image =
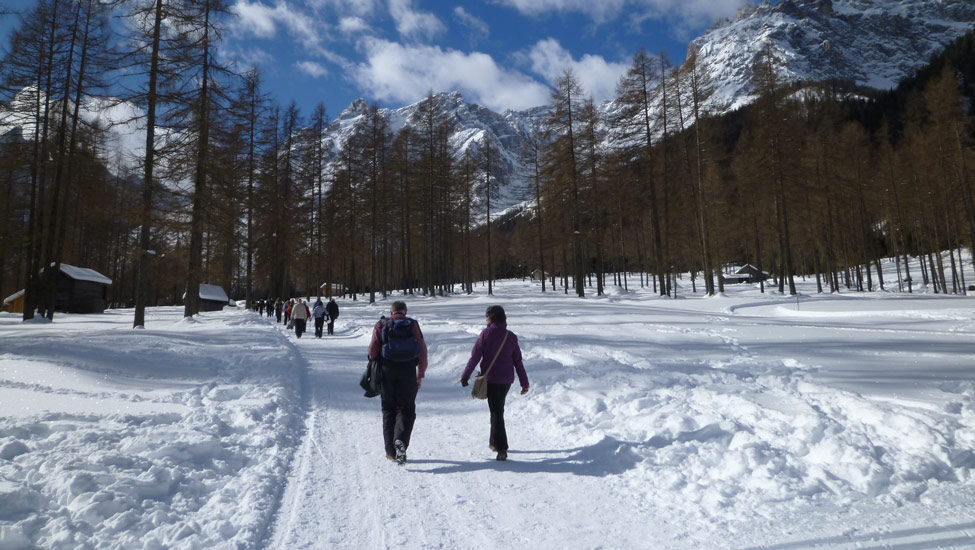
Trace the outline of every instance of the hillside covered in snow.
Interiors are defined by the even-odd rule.
[[[734,19],[719,22],[704,34],[692,41],[689,50],[698,53],[698,61],[716,88],[714,100],[719,111],[731,110],[748,104],[754,99],[751,68],[768,47],[780,76],[786,82],[839,80],[879,89],[889,89],[921,67],[950,42],[972,29],[975,19],[975,4],[967,0],[782,0],[743,7]]]

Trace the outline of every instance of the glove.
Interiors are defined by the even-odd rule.
[[[522,387],[521,391],[521,395],[524,395],[528,393],[529,391],[529,387],[525,386],[527,387]]]
[[[469,384],[469,380],[467,379],[461,379],[460,382],[462,386],[463,387],[467,387]]]

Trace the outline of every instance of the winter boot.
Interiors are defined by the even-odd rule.
[[[397,439],[394,443],[394,446],[396,450],[396,454],[395,458],[398,465],[403,465],[406,463],[407,458],[406,451],[406,447],[402,441]]]

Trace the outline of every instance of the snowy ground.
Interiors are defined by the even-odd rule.
[[[657,298],[630,279],[630,292],[580,300],[521,281],[501,282],[494,295],[407,299],[411,314],[421,322],[430,347],[430,369],[418,397],[418,417],[407,466],[398,467],[383,458],[378,399],[365,399],[358,387],[371,325],[389,305],[343,302],[335,336],[321,340],[296,337],[250,312],[227,310],[180,322],[177,309],[152,310],[145,332],[130,330],[131,310],[92,316],[63,315],[50,325],[22,325],[13,315],[0,317],[0,548],[445,548],[594,548],[731,549],[975,548],[975,297],[888,293],[816,295],[814,282],[803,283],[801,299],[759,293],[753,286],[729,287],[725,297]],[[487,447],[488,410],[457,383],[488,304],[503,304],[523,349],[532,389],[528,396],[509,395],[506,417],[512,449],[508,463],[496,462]]]

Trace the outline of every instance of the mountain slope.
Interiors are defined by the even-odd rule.
[[[882,89],[891,88],[901,79],[921,67],[946,44],[970,30],[975,19],[975,3],[968,0],[784,0],[774,4],[766,3],[743,8],[734,19],[720,22],[691,43],[690,50],[698,52],[699,63],[705,66],[716,87],[715,105],[722,111],[738,108],[752,101],[751,67],[769,44],[781,76],[788,81],[848,80],[858,84]]]
[[[447,123],[450,130],[449,141],[456,158],[461,158],[467,150],[479,161],[480,154],[486,143],[490,143],[499,160],[493,175],[501,185],[501,196],[492,211],[499,212],[523,200],[517,190],[523,178],[519,156],[529,141],[540,134],[541,123],[547,111],[547,107],[539,107],[523,111],[510,111],[500,114],[480,105],[466,102],[458,91],[433,94],[432,99],[437,107],[437,114]],[[354,134],[359,126],[366,121],[370,106],[363,98],[354,101],[328,126],[322,139],[327,156],[326,172],[332,172],[341,150]],[[395,133],[407,127],[419,129],[424,100],[396,109],[379,109],[380,113],[388,119],[391,132]]]

